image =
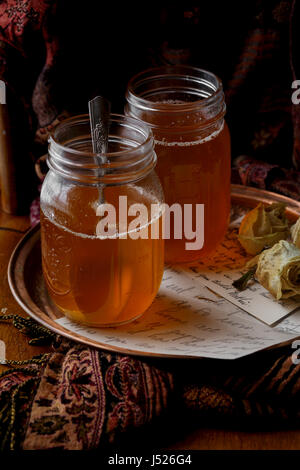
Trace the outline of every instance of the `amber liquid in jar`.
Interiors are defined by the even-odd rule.
[[[54,302],[64,313],[67,317],[85,324],[97,326],[106,326],[125,323],[141,315],[151,304],[159,288],[163,273],[164,259],[164,245],[161,235],[161,215],[158,210],[148,224],[148,230],[159,234],[159,238],[133,239],[128,235],[127,239],[122,238],[98,237],[95,230],[100,217],[96,216],[95,208],[98,203],[99,195],[97,188],[74,186],[67,192],[68,215],[52,207],[41,212],[42,262],[43,272],[49,294]],[[138,202],[148,206],[156,202],[148,195],[140,194],[136,188],[128,186],[124,187],[108,187],[103,190],[105,201],[114,205],[118,217],[118,196],[127,195],[128,205]]]
[[[214,251],[224,236],[228,227],[230,208],[230,171],[231,163],[229,130],[224,120],[225,110],[224,96],[221,82],[213,73],[190,66],[181,65],[161,67],[145,70],[131,79],[128,85],[126,96],[127,103],[125,108],[126,114],[141,120],[150,126],[154,135],[157,158],[156,170],[164,190],[165,200],[169,207],[175,204],[179,204],[184,215],[184,204],[192,205],[192,215],[190,223],[193,232],[197,228],[204,236],[204,243],[194,243],[192,250],[190,243],[194,241],[188,238],[185,231],[183,214],[182,219],[182,237],[174,233],[174,223],[170,223],[170,238],[165,240],[165,262],[172,263],[191,262],[205,257]],[[204,221],[196,218],[197,205],[204,205]]]
[[[183,208],[185,204],[193,204],[200,203],[204,204],[204,246],[199,250],[186,250],[185,245],[188,240],[184,239],[174,239],[173,225],[170,226],[170,239],[165,241],[165,259],[167,263],[178,262],[188,262],[203,258],[213,252],[216,247],[222,240],[227,230],[230,210],[230,137],[226,122],[223,127],[214,134],[195,142],[187,140],[183,134],[180,140],[160,140],[158,135],[155,141],[155,148],[158,158],[156,170],[164,190],[166,202],[170,205],[178,202]],[[196,220],[196,215],[193,209],[194,227]],[[185,229],[182,225],[182,234]]]

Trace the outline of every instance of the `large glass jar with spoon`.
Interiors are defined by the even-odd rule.
[[[154,170],[156,159],[152,133],[146,125],[129,117],[114,115],[110,116],[107,154],[98,155],[92,152],[89,116],[82,115],[70,118],[60,123],[50,139],[48,161],[49,171],[43,184],[41,194],[41,227],[43,272],[49,294],[54,303],[68,317],[88,325],[105,326],[121,324],[135,319],[149,307],[159,288],[163,273],[164,253],[161,225],[161,213],[163,201],[163,192]]]

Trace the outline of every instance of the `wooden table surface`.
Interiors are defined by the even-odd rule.
[[[193,429],[188,432],[182,429],[175,430],[174,436],[165,443],[161,443],[162,448],[175,449],[235,450],[284,449],[289,450],[300,449],[300,430],[277,430],[244,432],[215,426],[211,427],[206,424],[204,427]],[[29,227],[29,218],[24,216],[11,216],[0,212],[0,309],[7,309],[7,313],[14,313],[26,316],[14,299],[10,291],[7,279],[7,268],[10,256],[16,244]],[[28,339],[9,324],[0,322],[0,339],[5,342],[7,359],[19,360],[28,359],[35,355],[49,351],[47,347],[28,346]],[[0,372],[7,368],[0,365]]]

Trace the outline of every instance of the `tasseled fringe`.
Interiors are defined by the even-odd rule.
[[[13,326],[20,331],[25,335],[31,338],[29,341],[29,345],[44,345],[51,344],[55,338],[56,334],[50,331],[45,327],[39,324],[34,320],[29,317],[25,318],[18,315],[10,314],[0,314],[0,321],[12,321]]]
[[[7,370],[0,374],[0,381],[4,381],[6,376],[11,376],[6,380],[13,380],[12,378],[15,374],[16,383],[6,391],[0,392],[0,451],[7,450],[13,450],[17,448],[24,431],[24,426],[22,422],[22,416],[25,420],[25,409],[30,406],[37,386],[40,380],[41,372],[50,355],[48,352],[31,358],[27,360],[17,361],[6,359],[1,361],[1,364],[11,367]],[[11,321],[14,327],[30,338],[29,344],[34,345],[42,345],[51,344],[54,340],[56,335],[30,318],[25,318],[18,315],[4,314],[0,314],[0,321]],[[11,366],[18,366],[12,368]]]

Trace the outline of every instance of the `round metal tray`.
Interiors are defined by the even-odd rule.
[[[65,328],[54,321],[64,316],[49,298],[43,277],[41,263],[40,234],[40,228],[38,224],[37,226],[27,232],[17,245],[11,257],[8,268],[8,279],[11,291],[16,300],[23,309],[34,319],[51,330],[68,338],[85,344],[90,346],[112,351],[141,356],[162,357],[171,357],[184,358],[192,356],[177,354],[172,354],[156,353],[150,350],[145,352],[138,351],[129,347],[118,346],[110,344],[107,339],[110,328],[102,328],[98,330],[103,332],[103,340],[96,341],[80,334],[80,332],[76,333]],[[261,202],[268,204],[275,202],[282,202],[286,204],[287,208],[287,216],[292,221],[299,217],[300,213],[300,203],[289,198],[266,191],[256,189],[237,185],[232,185],[232,202],[234,207],[250,208]]]

